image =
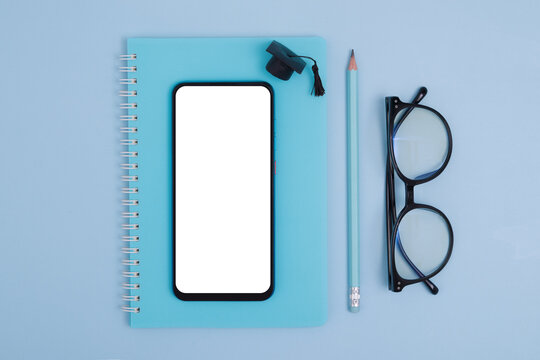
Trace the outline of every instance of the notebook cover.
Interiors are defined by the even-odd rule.
[[[297,327],[322,325],[327,319],[327,198],[326,97],[315,97],[309,94],[314,84],[309,62],[301,76],[295,73],[289,81],[282,81],[266,72],[265,66],[271,55],[264,50],[273,40],[277,40],[298,54],[311,56],[317,60],[323,84],[326,76],[326,57],[325,40],[317,37],[259,38],[130,38],[127,42],[127,54],[136,54],[136,59],[128,62],[128,66],[136,66],[137,71],[128,75],[138,81],[127,90],[137,90],[137,96],[132,98],[138,106],[127,113],[137,115],[138,120],[128,124],[139,129],[129,137],[138,140],[138,145],[129,147],[139,155],[132,161],[138,163],[138,169],[130,171],[130,175],[138,175],[138,181],[129,185],[138,187],[138,194],[130,194],[129,199],[139,199],[139,205],[130,209],[139,213],[139,218],[130,218],[132,224],[139,224],[139,229],[130,231],[130,235],[137,235],[141,239],[130,246],[139,248],[139,252],[129,257],[140,261],[139,266],[131,266],[130,271],[138,271],[140,276],[128,280],[140,285],[140,289],[130,290],[130,294],[140,296],[140,300],[131,302],[130,306],[141,308],[139,313],[130,313],[131,327]],[[173,292],[172,215],[172,90],[179,82],[215,82],[219,81],[264,81],[270,83],[274,90],[276,175],[275,182],[275,291],[267,301],[229,302],[187,302],[177,299]]]

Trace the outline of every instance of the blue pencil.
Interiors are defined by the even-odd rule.
[[[347,72],[347,137],[348,197],[348,259],[349,301],[349,311],[354,312],[359,312],[359,300],[360,296],[359,287],[359,184],[359,178],[358,159],[359,155],[358,132],[358,87],[357,66],[354,54],[354,50],[352,50]]]

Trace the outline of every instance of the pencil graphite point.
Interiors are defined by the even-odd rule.
[[[351,55],[349,63],[348,70],[357,70],[357,66],[354,53],[354,48],[351,53]]]

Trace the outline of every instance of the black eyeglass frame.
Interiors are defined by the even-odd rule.
[[[442,173],[448,164],[452,151],[452,137],[450,128],[445,118],[435,109],[418,104],[427,93],[427,89],[423,86],[411,103],[404,103],[397,97],[385,97],[385,104],[386,108],[387,144],[386,193],[387,235],[387,246],[389,290],[396,292],[401,292],[405,286],[421,282],[425,284],[434,295],[438,293],[439,289],[430,279],[436,275],[445,267],[449,260],[452,252],[454,240],[452,226],[444,213],[431,205],[422,204],[414,202],[414,187],[432,180]],[[395,157],[393,142],[395,134],[405,119],[414,108],[421,108],[432,112],[440,118],[446,130],[448,143],[448,148],[446,157],[439,169],[418,179],[408,179],[401,171],[397,165]],[[398,245],[405,260],[418,275],[417,279],[405,279],[400,276],[397,270],[395,261],[396,243],[400,223],[406,214],[415,209],[423,209],[437,213],[446,223],[449,233],[449,245],[447,253],[439,267],[429,274],[425,275],[420,271],[408,257],[398,240]],[[397,217],[396,213],[394,175],[394,170],[405,185],[405,205]],[[405,108],[406,110],[396,124],[396,116]]]

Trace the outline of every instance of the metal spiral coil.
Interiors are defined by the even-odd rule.
[[[140,273],[139,272],[129,271],[123,271],[122,274],[123,277],[131,278],[134,277],[139,277],[140,275]]]
[[[129,283],[123,283],[122,286],[123,289],[129,290],[140,289],[140,285],[139,284]]]
[[[126,170],[133,170],[138,169],[138,164],[132,163],[125,163],[121,164],[121,169]]]
[[[127,97],[132,96],[137,96],[137,91],[135,90],[122,90],[119,92],[119,96]]]
[[[137,193],[138,193],[138,188],[134,188],[127,187],[123,188],[122,189],[122,193],[126,194]]]
[[[121,127],[120,130],[123,133],[134,133],[138,131],[136,127]]]
[[[138,152],[121,152],[121,156],[124,157],[136,157],[138,156]],[[122,143],[122,145],[126,145],[128,146],[130,145],[126,143]]]
[[[138,181],[138,176],[134,175],[122,175],[122,181],[129,182],[134,182]]]
[[[122,217],[125,218],[135,218],[139,217],[139,213],[137,212],[122,212]]]
[[[126,224],[122,224],[122,229],[125,230],[137,230],[139,229],[139,225],[138,224],[124,223]]]
[[[140,262],[139,260],[123,259],[122,262],[123,265],[128,266],[136,266],[140,264]]]
[[[137,70],[136,66],[123,66],[125,67],[120,67],[120,72],[136,72]]]
[[[123,311],[133,313],[139,313],[140,311],[140,307],[136,307],[122,306],[121,309]]]
[[[126,136],[119,141],[124,150],[120,152],[121,158],[125,159],[120,166],[125,173],[121,175],[121,181],[129,183],[128,187],[122,187],[121,191],[125,198],[123,198],[121,204],[124,208],[120,217],[127,220],[122,225],[122,230],[126,232],[120,239],[129,246],[121,247],[121,251],[127,257],[122,260],[122,265],[127,267],[125,271],[122,271],[122,277],[127,280],[122,284],[122,288],[129,292],[122,296],[122,300],[129,303],[125,306],[120,307],[122,311],[133,313],[140,313],[140,307],[131,304],[140,301],[140,295],[136,293],[140,288],[140,284],[135,282],[140,276],[140,271],[132,271],[139,266],[140,260],[132,258],[141,251],[138,247],[130,246],[140,241],[140,236],[132,233],[139,230],[139,224],[135,222],[140,214],[134,207],[139,205],[139,200],[131,198],[139,193],[139,188],[131,184],[139,180],[138,174],[135,172],[139,167],[137,162],[134,162],[140,154],[133,147],[138,145],[138,140],[132,138],[133,134],[137,133],[137,127],[131,126],[133,121],[138,121],[138,115],[131,113],[137,109],[137,103],[131,99],[137,96],[137,90],[132,88],[137,84],[137,79],[128,74],[119,80],[121,85],[126,85],[127,88],[120,90],[118,95],[127,102],[120,103],[120,108],[128,112],[120,116],[120,120],[127,125],[120,127],[120,132]],[[125,66],[120,66],[119,71],[123,73],[133,73],[137,72],[137,67],[133,64],[137,58],[136,54],[120,55],[120,60],[125,62]]]

